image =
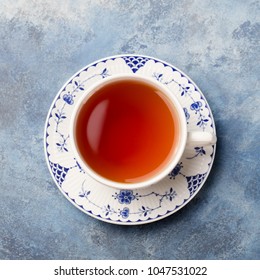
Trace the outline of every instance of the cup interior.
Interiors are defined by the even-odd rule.
[[[87,174],[104,185],[120,189],[134,189],[143,188],[155,184],[169,174],[179,161],[183,153],[187,139],[187,130],[186,121],[182,107],[172,91],[170,91],[166,86],[151,78],[134,75],[127,75],[123,74],[105,78],[99,81],[84,92],[82,97],[75,106],[71,119],[70,130],[70,137],[71,143],[76,159]],[[86,158],[87,155],[82,153],[79,143],[79,137],[77,133],[77,129],[82,110],[92,102],[96,96],[106,88],[111,87],[117,83],[121,83],[123,82],[139,82],[153,88],[169,109],[173,117],[175,124],[176,132],[174,136],[174,142],[172,146],[160,167],[146,176],[140,176],[140,180],[125,182],[120,181],[109,178],[100,173],[97,169],[93,168]],[[98,116],[93,121],[94,129],[96,124],[98,121]],[[162,145],[158,139],[158,145]],[[166,124],[162,123],[159,125],[163,126]],[[95,128],[92,133],[96,133]],[[120,168],[118,170],[119,173]]]

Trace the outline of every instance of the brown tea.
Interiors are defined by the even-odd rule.
[[[157,88],[145,82],[130,80],[126,80],[114,81],[100,88],[82,105],[77,118],[75,132],[77,146],[82,158],[93,171],[106,178],[117,182],[130,183],[142,182],[160,171],[168,161],[178,141],[178,122],[174,112],[170,107],[169,103],[162,95]]]

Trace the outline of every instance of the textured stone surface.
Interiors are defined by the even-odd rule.
[[[0,167],[1,188],[0,213],[0,259],[199,259],[260,259],[260,194],[259,161],[260,117],[259,76],[260,2],[252,0],[246,1],[216,1],[202,0],[164,1],[160,0],[116,1],[101,0],[97,1],[29,1],[23,0],[15,1],[1,0],[0,16]],[[43,129],[49,107],[59,89],[70,76],[87,64],[97,59],[120,53],[140,53],[163,59],[186,72],[203,91],[212,109],[215,118],[218,136],[217,154],[211,174],[203,188],[189,204],[174,215],[155,223],[141,226],[125,227],[103,223],[88,216],[78,210],[63,197],[52,180],[45,162],[43,147]]]

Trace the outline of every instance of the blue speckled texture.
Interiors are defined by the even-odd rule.
[[[0,259],[260,259],[260,194],[259,161],[260,117],[259,76],[260,2],[255,0],[225,1],[196,0],[170,1],[155,0],[121,1],[106,0],[92,1],[75,0],[71,1],[14,1],[2,0],[0,12],[0,157],[1,198],[0,203]],[[196,82],[206,96],[214,114],[218,136],[217,152],[214,165],[208,180],[200,192],[187,206],[168,218],[148,225],[127,227],[108,224],[92,218],[77,209],[65,199],[53,182],[45,162],[43,147],[43,129],[48,110],[54,97],[65,81],[81,68],[94,60],[119,53],[138,53],[157,57],[171,63],[185,72]]]

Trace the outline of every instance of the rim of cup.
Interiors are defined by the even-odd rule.
[[[95,180],[107,186],[119,189],[128,189],[128,190],[144,188],[152,185],[160,181],[170,173],[178,163],[184,151],[187,140],[187,126],[183,108],[172,91],[158,81],[151,78],[135,74],[117,74],[98,81],[92,85],[86,90],[84,91],[82,96],[75,106],[73,110],[70,125],[70,136],[71,146],[75,157],[78,162],[85,172]],[[154,87],[158,88],[160,93],[162,93],[167,100],[171,105],[171,109],[176,110],[176,117],[178,118],[179,126],[179,140],[176,148],[172,153],[168,161],[160,171],[146,180],[134,183],[124,183],[113,181],[104,177],[91,168],[85,161],[78,150],[75,137],[75,125],[79,111],[83,105],[97,90],[110,83],[115,81],[119,81],[122,80],[134,80],[146,83]]]

